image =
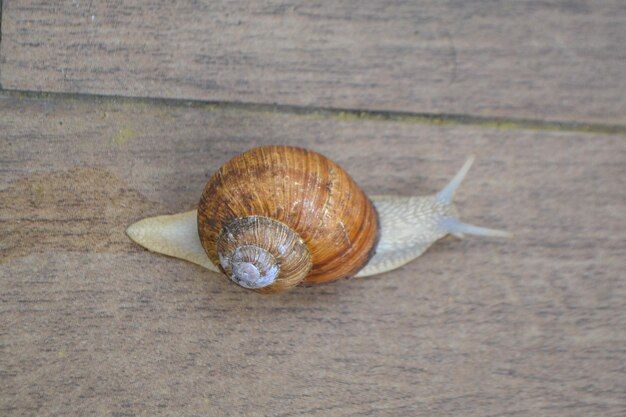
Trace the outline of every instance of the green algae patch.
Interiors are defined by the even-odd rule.
[[[125,128],[120,129],[114,137],[113,137],[112,141],[114,145],[121,146],[126,145],[129,140],[133,137],[135,136],[135,134],[134,130],[128,127],[123,127]]]

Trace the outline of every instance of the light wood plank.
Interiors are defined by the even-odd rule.
[[[626,154],[625,137],[338,120],[313,117],[113,100],[27,99],[0,97],[0,239],[0,414],[13,416],[100,415],[321,416],[545,415],[558,416],[622,416],[626,326],[624,186]],[[191,264],[149,253],[133,245],[123,233],[125,226],[144,216],[187,210],[195,205],[205,180],[223,161],[254,144],[285,143],[313,148],[339,161],[369,193],[425,194],[440,189],[472,151],[479,158],[457,198],[463,219],[516,232],[515,241],[472,238],[439,242],[420,259],[392,273],[272,296],[249,293]]]
[[[510,0],[498,3],[475,0],[460,2],[427,1],[390,3],[383,0],[299,2],[271,1],[181,2],[142,0],[111,2],[21,0],[3,2],[0,83],[7,89],[280,104],[357,109],[473,115],[626,124],[626,8],[622,0],[547,2]]]

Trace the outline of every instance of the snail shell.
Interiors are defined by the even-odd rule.
[[[198,209],[184,213],[148,218],[131,225],[126,231],[132,240],[153,251],[188,260],[213,271],[221,272],[243,287],[265,293],[285,291],[297,285],[314,285],[353,276],[369,276],[395,269],[418,257],[433,243],[449,233],[459,237],[468,234],[498,237],[511,237],[509,233],[462,223],[452,202],[454,194],[472,165],[474,157],[470,157],[457,174],[444,189],[435,195],[419,197],[375,196],[370,200],[349,175],[334,162],[313,151],[285,146],[266,146],[252,149],[231,159],[210,178],[202,194]]]
[[[367,197],[347,173],[335,163],[319,154],[305,149],[282,146],[270,146],[252,149],[232,159],[221,167],[207,183],[198,206],[198,230],[201,243],[212,262],[236,282],[247,288],[260,289],[264,292],[282,291],[299,284],[310,285],[342,279],[356,274],[372,257],[378,237],[378,223],[376,211]]]

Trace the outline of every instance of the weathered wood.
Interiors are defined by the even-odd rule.
[[[0,414],[15,416],[107,415],[316,416],[550,415],[555,416],[623,416],[626,319],[624,188],[626,137],[481,129],[342,120],[134,102],[0,98],[0,237]],[[268,296],[250,293],[194,265],[149,253],[132,244],[123,233],[125,225],[145,216],[188,209],[197,203],[204,181],[223,161],[253,145],[283,143],[311,147],[340,162],[369,193],[430,193],[442,187],[470,152],[479,158],[457,198],[463,219],[495,227],[506,227],[518,235],[513,241],[472,238],[439,242],[420,259],[390,274]]]
[[[360,109],[459,114],[626,124],[626,11],[623,0],[538,2],[529,0],[444,2],[432,0],[418,2],[358,1],[292,2],[276,1],[182,2],[141,0],[109,2],[21,0],[3,2],[0,83],[8,89],[266,103]]]

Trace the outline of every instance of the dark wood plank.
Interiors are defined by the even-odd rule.
[[[358,109],[544,119],[626,124],[626,7],[623,0],[537,2],[529,0],[444,2],[433,0],[417,2],[357,1],[288,2],[282,1],[181,2],[142,0],[110,2],[20,0],[4,2],[0,74],[1,85],[7,89],[283,104]]]
[[[548,415],[553,416],[624,416],[626,312],[625,258],[626,228],[624,222],[626,158],[625,137],[422,125],[273,114],[202,106],[193,107],[111,100],[27,99],[0,97],[0,237],[0,414],[15,416],[105,415],[318,416]],[[518,235],[513,241],[481,239],[443,240],[415,262],[389,274],[271,296],[248,293],[224,279],[185,262],[152,254],[133,245],[123,233],[124,227],[140,217],[192,208],[207,177],[225,160],[253,145],[283,143],[311,147],[339,161],[369,193],[425,194],[440,189],[471,152],[478,153],[478,162],[458,194],[459,209],[468,221],[509,229]]]

